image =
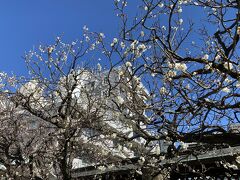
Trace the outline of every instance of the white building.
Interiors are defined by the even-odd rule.
[[[102,147],[106,153],[110,153],[116,156],[123,158],[132,158],[139,155],[140,151],[138,152],[133,150],[134,148],[129,148],[133,144],[123,144],[118,142],[118,136],[126,136],[130,138],[136,135],[132,126],[136,123],[131,120],[127,119],[127,115],[130,118],[134,116],[134,112],[124,106],[124,104],[131,100],[132,96],[137,100],[139,106],[145,105],[144,99],[148,99],[148,93],[140,81],[140,79],[136,77],[132,78],[129,71],[126,69],[120,68],[111,70],[113,71],[109,73],[102,73],[97,75],[93,73],[84,70],[80,70],[78,79],[79,81],[78,86],[74,89],[73,98],[77,99],[79,103],[81,103],[84,109],[87,109],[89,104],[87,102],[87,93],[91,92],[94,96],[105,100],[104,115],[104,123],[107,129],[111,129],[111,138],[104,141],[101,141],[104,139],[104,135],[99,135],[99,139],[98,137],[94,144]],[[80,167],[92,165],[92,163],[88,162],[87,157],[79,158],[74,159],[73,164],[73,168],[80,168]],[[97,134],[97,130],[92,128],[86,128],[81,137],[87,141]],[[134,142],[135,150],[137,146],[142,147],[145,141],[141,138],[136,138]],[[146,126],[140,125],[143,130],[147,131]],[[134,92],[130,93],[134,90]]]

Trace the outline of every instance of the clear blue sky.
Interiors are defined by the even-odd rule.
[[[90,31],[103,32],[107,37],[111,38],[116,36],[119,30],[119,21],[114,10],[114,0],[6,0],[1,2],[0,11],[0,58],[0,71],[4,71],[8,73],[13,72],[18,75],[26,75],[27,73],[24,62],[21,56],[23,56],[25,52],[40,44],[52,43],[56,36],[62,36],[64,41],[69,42],[73,40],[78,39],[82,36],[82,28],[85,24],[89,27]],[[135,14],[137,5],[141,2],[138,0],[129,0],[128,7],[131,15]]]
[[[63,39],[66,41],[71,41],[80,38],[83,26],[87,25],[91,31],[103,32],[109,36],[113,36],[117,33],[118,19],[114,12],[114,0],[7,0],[1,2],[0,11],[0,24],[1,22],[0,31],[0,71],[13,72],[17,74],[25,74],[26,72],[24,61],[21,57],[25,51],[31,50],[34,45],[38,45],[41,43],[45,44],[53,41],[55,37],[63,35]]]

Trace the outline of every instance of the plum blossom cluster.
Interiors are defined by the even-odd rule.
[[[141,43],[138,42],[140,41],[135,40],[129,45],[131,46],[127,47],[124,53],[125,57],[126,56],[129,54],[133,54],[135,58],[137,58],[141,57],[146,50],[147,50],[147,46],[145,44]],[[125,47],[125,45],[122,41],[121,44],[122,49],[126,48]]]

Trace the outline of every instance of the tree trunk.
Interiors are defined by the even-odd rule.
[[[63,180],[70,180],[71,178],[71,167],[69,167],[68,162],[68,141],[66,140],[64,140],[63,143],[64,144],[63,149],[61,153],[61,156],[59,160],[59,164]]]

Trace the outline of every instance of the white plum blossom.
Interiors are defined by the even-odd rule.
[[[118,39],[117,38],[113,38],[113,42],[109,45],[112,47],[118,43]]]
[[[237,81],[236,86],[238,88],[240,88],[240,81]]]
[[[97,64],[98,70],[99,71],[103,70],[102,69],[102,67],[100,63]]]
[[[237,34],[240,35],[240,25],[237,29]]]
[[[165,87],[161,87],[159,92],[161,93],[159,94],[165,95],[163,94],[167,94],[167,89]]]
[[[56,38],[57,41],[60,41],[61,39],[58,35]]]
[[[101,38],[105,38],[105,37],[104,33],[101,33],[99,34]]]
[[[85,25],[84,24],[83,29],[84,31],[88,31],[90,29]]]
[[[142,156],[141,156],[138,161],[139,164],[142,165],[144,164],[145,160],[146,159]]]
[[[151,73],[151,76],[154,77],[158,74],[156,73]]]
[[[96,47],[95,43],[94,45],[93,43],[90,48],[90,50],[94,50]]]
[[[104,166],[100,166],[97,168],[101,171],[105,171],[106,169],[106,167]]]
[[[111,134],[112,139],[113,138],[116,138],[118,136],[116,135],[118,134],[115,133]]]
[[[122,1],[123,6],[126,7],[127,5],[127,1]]]
[[[159,2],[158,7],[162,8],[164,5],[163,3],[160,3]]]
[[[206,64],[204,68],[207,70],[211,69],[212,67],[212,63],[207,63],[209,64]]]
[[[178,27],[174,26],[171,28],[175,31],[179,30],[178,29]]]
[[[227,83],[231,83],[233,81],[227,77],[224,81]]]
[[[231,91],[228,87],[224,87],[222,90],[223,92],[228,93]]]
[[[175,77],[177,73],[176,72],[176,71],[171,70],[169,71],[168,71],[166,75],[169,77]]]
[[[176,70],[185,71],[187,70],[187,65],[184,63],[177,63],[176,62],[175,67]]]
[[[183,150],[187,150],[188,146],[189,145],[185,143],[181,141],[180,140],[180,145]]]
[[[117,37],[116,39],[115,37],[113,40],[113,43],[115,43],[115,45],[118,41]]]
[[[135,49],[137,44],[139,43],[137,42],[139,41],[135,40],[130,44],[130,48],[134,50]]]
[[[215,57],[216,62],[217,61],[219,61],[221,57],[219,54]]]
[[[48,52],[49,54],[53,52],[54,48],[55,47],[50,46],[48,49]]]
[[[171,62],[168,61],[167,64],[169,68],[174,68],[175,66],[175,64]]]
[[[212,11],[217,11],[217,9],[216,8],[212,8]]]
[[[147,49],[147,47],[143,44],[139,44],[141,45],[138,45],[136,50],[133,51],[136,56],[136,57],[140,57],[144,51],[145,52]]]
[[[190,2],[192,2],[192,0],[186,0],[182,2],[185,4],[186,4]]]
[[[126,67],[132,67],[131,61],[130,63],[129,61],[125,63]]]
[[[123,50],[125,47],[125,43],[123,42],[121,42],[120,45]]]
[[[233,69],[233,64],[230,62],[225,62],[224,65],[225,68],[230,70]]]
[[[86,36],[85,38],[86,42],[89,42],[90,40],[89,36]]]
[[[123,71],[119,71],[119,75],[121,78],[124,74],[124,72]]]
[[[165,75],[165,80],[168,81],[172,81],[172,78],[176,76],[177,74],[177,72],[173,70],[169,70]]]
[[[144,44],[140,44],[141,45],[138,45],[137,49],[139,50],[137,51],[143,52],[147,49],[145,45]]]
[[[75,46],[76,44],[77,43],[73,41],[72,44],[72,46]]]
[[[137,84],[140,84],[141,82],[141,78],[136,76],[133,77]]]
[[[117,96],[117,101],[120,105],[124,103],[124,99],[120,96]]]
[[[204,60],[208,60],[209,59],[209,55],[207,54],[206,53],[203,57]]]
[[[177,12],[180,13],[182,13],[182,9],[183,8],[179,7]]]
[[[179,24],[182,25],[183,21],[183,19],[179,19]]]

